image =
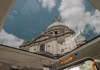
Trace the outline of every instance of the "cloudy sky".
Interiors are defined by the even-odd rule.
[[[87,40],[89,40],[95,37],[100,34],[100,12],[93,7],[87,0],[15,0],[14,6],[13,7],[10,13],[5,22],[3,29],[1,33],[5,33],[5,37],[8,33],[8,37],[13,37],[12,41],[15,40],[16,42],[16,37],[22,44],[23,40],[27,41],[31,41],[33,37],[34,38],[38,37],[41,33],[42,31],[46,31],[48,26],[54,22],[55,15],[56,16],[60,19],[59,20],[63,22],[63,24],[66,24],[69,28],[73,29],[76,33],[80,33],[79,32],[84,36],[85,36]],[[4,37],[1,36],[1,38],[4,38]],[[6,38],[6,39],[10,39],[8,38]],[[19,42],[18,43],[19,45]]]
[[[0,34],[0,44],[1,44],[13,47],[18,48],[19,48],[19,46],[25,41],[21,39],[20,39],[12,34],[10,34],[6,32],[4,32],[6,31],[2,29],[1,33]]]

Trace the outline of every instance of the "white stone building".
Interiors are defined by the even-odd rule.
[[[65,25],[63,23],[59,22],[57,18],[56,18],[54,23],[53,23],[48,27],[46,32],[42,32],[42,34],[37,38],[31,42],[32,43],[26,44],[21,46],[22,49],[30,51],[31,52],[40,53],[44,54],[42,53],[49,53],[53,55],[53,56],[62,55],[68,52],[73,50],[74,49],[78,47],[76,46],[83,45],[81,44],[85,43],[85,39],[84,37],[80,35],[81,36],[77,35],[76,34],[76,33]]]

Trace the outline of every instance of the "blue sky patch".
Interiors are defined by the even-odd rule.
[[[56,16],[63,22],[62,20],[68,19],[68,21],[72,23],[70,19],[71,19],[68,15],[71,13],[64,11],[63,6],[60,5],[64,5],[63,3],[64,0],[50,0],[53,2],[48,3],[50,1],[46,2],[44,1],[46,0],[15,0],[14,6],[13,7],[6,21],[4,26],[4,30],[8,32],[9,33],[13,34],[18,37],[27,41],[31,41],[33,37],[34,38],[38,37],[41,33],[42,31],[46,31],[48,26],[54,22],[55,15]],[[80,7],[79,11],[82,10],[83,10],[83,14],[85,13],[85,15],[86,16],[91,16],[91,17],[95,15],[95,8],[87,1],[86,1],[83,3],[80,2],[83,0],[76,0],[76,1],[77,3],[75,3],[71,0],[70,1],[66,0],[65,2],[67,3],[71,3],[69,5],[67,4],[65,8],[66,10],[68,7],[72,7],[68,10],[73,10],[77,8],[77,7],[82,6],[82,8]],[[82,22],[83,30],[84,33],[82,33],[87,39],[88,40],[89,40],[98,35],[98,33],[95,34],[91,32],[93,32],[94,29],[96,32],[96,24],[95,27],[91,28],[92,26],[91,27],[90,20],[86,20],[88,21],[90,21],[88,22],[86,22],[88,24],[84,25],[83,25],[86,21],[85,16],[84,18],[83,18],[84,22],[84,23],[83,23],[83,20]],[[50,4],[50,3],[54,2],[55,2],[54,4]],[[71,11],[72,13],[72,15],[74,15],[73,11]],[[65,17],[63,14],[64,12],[66,15]],[[86,33],[86,28],[89,31],[87,32]],[[75,4],[76,7],[74,9],[74,4]],[[84,11],[83,5],[85,8],[85,12]],[[79,6],[76,6],[78,2]],[[76,17],[80,15],[81,16],[80,14],[76,16]],[[74,20],[75,18],[71,18]],[[77,26],[75,27],[79,29]],[[50,8],[51,10],[47,9]],[[93,21],[94,23],[96,22],[94,21]],[[69,24],[68,24],[69,26],[71,25]],[[74,27],[71,28],[74,29]],[[98,18],[100,17],[99,15]],[[95,18],[90,18],[93,19]],[[45,7],[46,5],[46,9]],[[60,11],[59,9],[60,7]],[[91,14],[92,12],[92,16]],[[98,21],[97,19],[96,21]],[[71,5],[72,3],[72,6]],[[77,15],[77,12],[76,13]],[[69,14],[66,14],[67,13]],[[88,25],[90,26],[87,26]],[[92,33],[92,36],[91,35]]]

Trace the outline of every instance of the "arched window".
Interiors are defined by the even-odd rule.
[[[54,34],[57,35],[59,34],[59,30],[54,30]]]
[[[58,31],[55,31],[55,35],[59,34],[58,33]]]
[[[40,47],[40,52],[45,52],[45,44],[41,44]]]

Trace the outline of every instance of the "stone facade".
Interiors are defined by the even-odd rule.
[[[44,32],[36,39],[31,42],[32,43],[26,44],[21,46],[22,49],[32,52],[37,53],[49,53],[55,56],[58,55],[62,55],[68,52],[69,52],[77,47],[77,46],[82,44],[85,43],[85,38],[81,36],[78,35],[78,37],[75,32],[62,23],[57,20],[59,19],[55,19],[55,22],[48,27],[46,32]]]

